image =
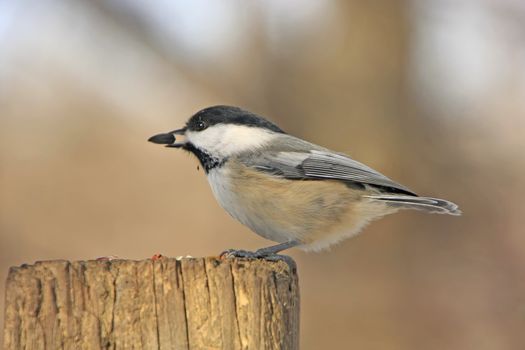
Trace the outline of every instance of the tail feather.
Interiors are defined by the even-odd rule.
[[[376,195],[367,195],[365,197],[384,202],[392,207],[402,209],[413,209],[425,211],[431,213],[447,214],[459,216],[462,212],[456,204],[446,200],[427,197],[421,197],[405,195],[393,195],[380,194]]]

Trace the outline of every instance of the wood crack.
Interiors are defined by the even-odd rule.
[[[237,334],[241,348],[241,349],[244,348],[243,340],[241,336],[240,327],[239,317],[237,309],[238,307],[237,293],[235,287],[235,277],[233,271],[233,264],[229,263],[229,270],[231,277],[231,281],[232,281],[231,285],[233,298],[234,309],[233,307],[234,316],[236,323]]]
[[[156,286],[156,275],[155,268],[156,262],[151,261],[152,274],[153,278],[152,279],[153,286],[154,304],[155,316],[156,326],[157,346],[158,350],[161,350],[160,333],[159,321],[158,310],[159,306],[157,292],[158,292]],[[162,262],[157,262],[160,264],[161,268],[161,272],[163,272],[162,269]]]
[[[182,262],[178,260],[176,261],[177,273],[178,275],[180,272],[181,287],[182,285],[181,291],[182,289],[182,303],[184,307],[184,319],[186,327],[185,326],[186,332],[186,338],[189,350],[191,348],[188,323],[188,309],[186,299],[186,295],[184,287],[184,277],[182,269]]]

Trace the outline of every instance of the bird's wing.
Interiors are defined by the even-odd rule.
[[[369,167],[361,163],[356,161],[345,155],[322,149],[314,149],[310,150],[273,152],[264,152],[244,162],[250,166],[261,171],[269,172],[277,176],[293,179],[316,179],[320,180],[327,179],[338,180],[351,183],[360,184],[365,184],[384,189],[388,192],[394,192],[415,195],[412,191]]]

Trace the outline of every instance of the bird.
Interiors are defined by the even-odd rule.
[[[288,134],[275,124],[261,116],[238,107],[221,105],[204,108],[191,116],[183,128],[151,136],[148,141],[171,148],[180,148],[196,156],[206,175],[212,191],[220,206],[234,218],[257,234],[277,244],[253,251],[230,249],[222,253],[228,256],[256,258],[263,258],[275,255],[284,250],[294,247],[307,251],[321,251],[357,234],[370,222],[403,209],[414,209],[429,213],[461,215],[458,205],[443,199],[419,196],[415,192],[380,173],[340,152],[336,152]],[[185,137],[178,143],[177,136]]]

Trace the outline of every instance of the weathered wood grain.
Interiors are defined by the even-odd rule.
[[[159,260],[130,261],[126,260],[98,261],[48,261],[11,268],[7,279],[4,342],[4,350],[30,349],[298,349],[299,325],[299,292],[295,264],[291,261],[275,261],[209,258],[189,258],[179,259],[163,258]]]

